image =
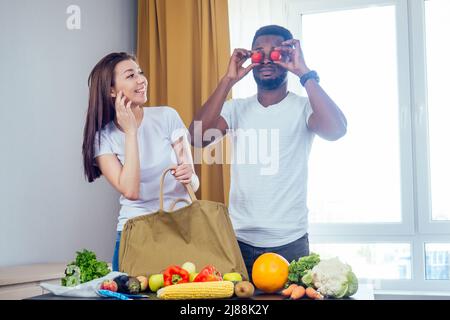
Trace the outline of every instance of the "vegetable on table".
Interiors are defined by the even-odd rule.
[[[73,264],[66,266],[65,273],[65,277],[61,279],[61,282],[62,286],[66,286],[71,287],[80,284],[80,273],[81,271],[79,267],[74,264]]]
[[[305,292],[308,297],[312,299],[322,300],[323,298],[322,294],[321,294],[313,288],[311,287],[307,287],[309,288],[306,288]]]
[[[350,265],[343,263],[336,257],[326,260],[322,260],[302,277],[302,282],[309,286],[313,286],[315,288],[323,295],[334,298],[340,298],[349,297],[357,292],[358,288],[358,280],[356,276],[352,271]]]
[[[305,283],[302,282],[302,277],[310,270],[320,262],[320,257],[317,253],[312,253],[307,256],[301,257],[296,261],[294,260],[290,263],[289,268],[288,280],[285,286],[286,287],[293,283],[301,285]]]
[[[290,296],[290,297],[292,300],[296,300],[302,298],[305,294],[306,291],[304,287],[302,286],[298,286],[294,288]]]
[[[164,282],[164,286],[169,286],[174,284],[178,284],[185,283],[189,282],[189,272],[176,265],[172,265],[172,266],[167,267],[163,274]]]
[[[194,282],[200,282],[219,281],[223,281],[222,276],[220,272],[212,265],[207,265],[202,269],[196,277],[195,276]]]
[[[133,277],[130,277],[126,275],[121,275],[114,278],[114,282],[116,282],[118,287],[117,292],[129,294],[135,294],[139,293],[141,286],[140,282],[137,278]]]
[[[82,251],[76,251],[77,255],[75,260],[67,265],[65,272],[65,277],[61,279],[62,286],[73,286],[90,281],[94,279],[100,278],[106,275],[110,272],[109,268],[106,262],[102,261],[97,261],[95,253],[86,249]]]
[[[298,285],[293,283],[288,286],[289,287],[281,291],[281,293],[282,295],[287,297],[291,296],[292,293],[295,288],[299,286]]]
[[[229,281],[211,281],[209,282],[197,282],[183,283],[165,287],[158,290],[157,295],[158,298],[166,300],[193,299],[223,298],[228,298],[234,295],[234,286],[233,282]]]
[[[133,294],[137,294],[140,292],[141,288],[141,284],[139,280],[135,277],[129,277],[129,279],[127,285],[127,290],[125,293]]]
[[[126,293],[128,290],[128,283],[129,277],[126,275],[120,275],[113,279],[114,283],[115,281],[118,286],[118,290],[116,291]]]

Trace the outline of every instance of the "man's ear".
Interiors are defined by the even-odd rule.
[[[115,99],[116,95],[116,92],[112,86],[111,89],[110,93],[111,97],[114,97]]]

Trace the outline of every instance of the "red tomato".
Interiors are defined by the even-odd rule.
[[[221,274],[215,267],[211,265],[207,265],[202,269],[196,277],[195,276],[194,282],[198,282],[217,281],[222,281],[223,279]]]
[[[251,62],[254,63],[260,63],[262,60],[262,53],[260,52],[254,52],[251,57]]]
[[[105,280],[101,285],[100,289],[105,290],[114,291],[112,292],[117,292],[118,288],[118,286],[116,282],[112,280]]]
[[[279,61],[281,58],[281,52],[278,50],[274,50],[272,51],[271,51],[270,55],[270,59],[273,61]]]

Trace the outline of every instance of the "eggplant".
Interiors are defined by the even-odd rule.
[[[113,279],[117,284],[118,288],[118,290],[117,291],[121,293],[128,293],[128,285],[129,277],[126,275],[121,275]]]
[[[118,289],[117,291],[120,293],[131,294],[138,294],[140,291],[140,284],[139,280],[135,277],[130,277],[126,275],[122,275],[115,278],[114,277],[114,281],[117,283]]]

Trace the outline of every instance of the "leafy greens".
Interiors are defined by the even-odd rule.
[[[85,283],[94,279],[102,277],[108,274],[110,271],[106,262],[101,261],[97,261],[95,253],[86,249],[82,251],[77,251],[76,260],[67,265],[65,272],[65,277],[61,279],[62,286],[75,286],[81,283]]]

